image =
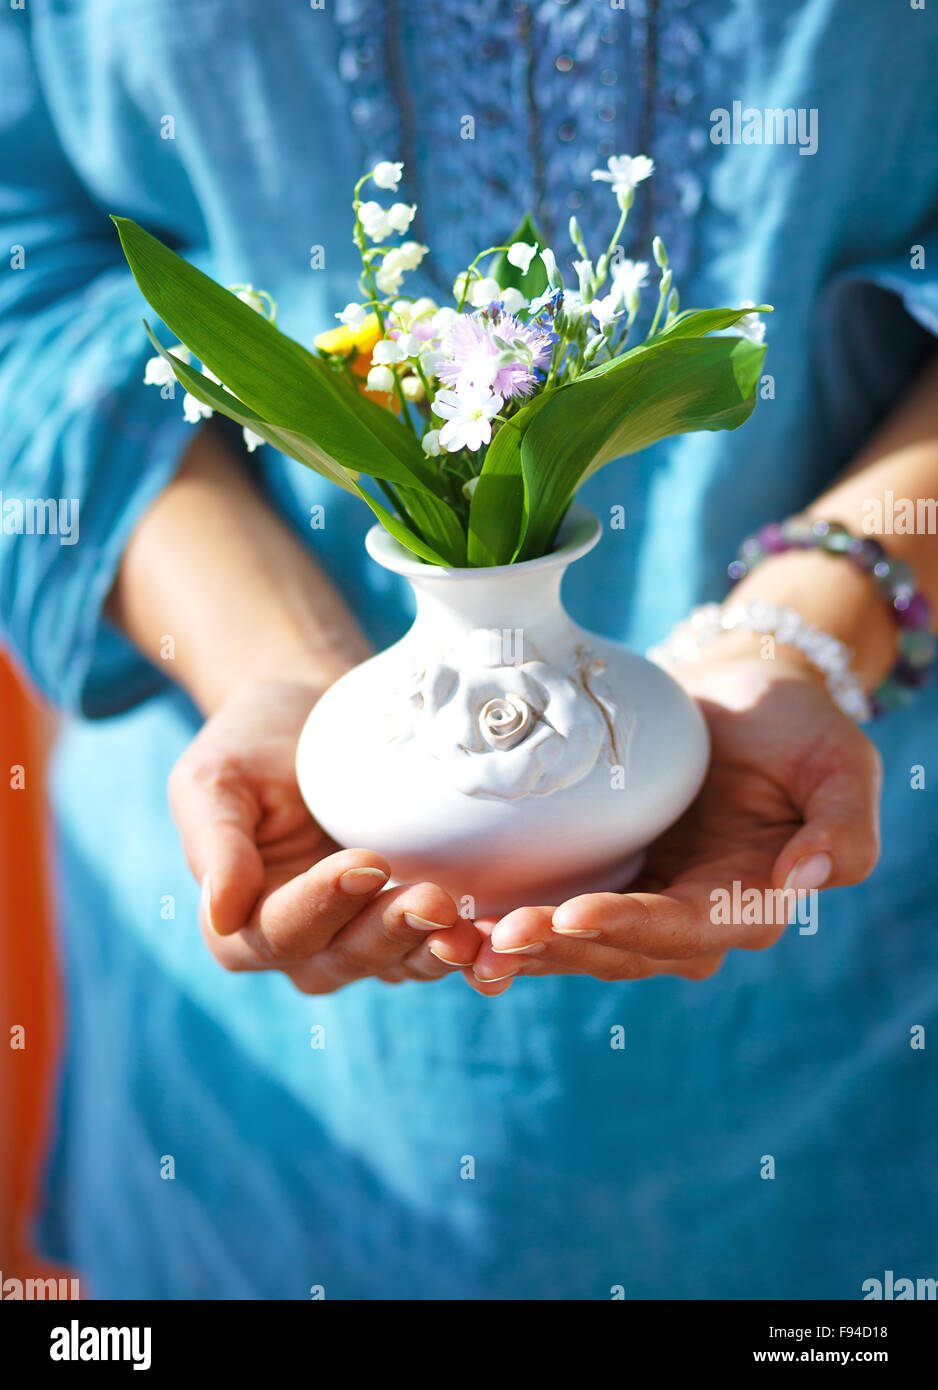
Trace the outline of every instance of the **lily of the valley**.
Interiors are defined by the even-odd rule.
[[[538,246],[522,242],[516,242],[511,245],[507,252],[507,258],[510,263],[521,270],[522,274],[527,274],[530,264],[538,250]]]
[[[380,161],[375,167],[372,174],[373,181],[377,187],[389,191],[396,192],[403,173],[403,162]]]

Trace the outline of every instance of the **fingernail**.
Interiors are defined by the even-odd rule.
[[[517,946],[507,947],[498,947],[491,943],[493,951],[498,954],[513,954],[520,953],[535,954],[544,950],[546,946],[545,942],[538,941],[531,943]]]
[[[506,979],[513,978],[516,972],[512,971],[501,975],[496,975],[480,974],[473,966],[473,974],[478,982],[488,984],[495,983]]]
[[[340,888],[345,892],[352,895],[363,895],[375,891],[387,882],[389,875],[380,869],[371,867],[363,867],[347,870],[341,875],[338,881]]]
[[[442,924],[431,921],[413,913],[405,912],[403,918],[406,924],[412,928],[421,932],[450,930],[453,924]]]
[[[822,852],[801,858],[791,869],[783,888],[804,891],[819,889],[829,880],[833,869],[832,858],[826,853]]]
[[[597,938],[601,934],[599,930],[553,926],[552,931],[557,934],[564,936],[577,937],[582,939],[591,938]]]
[[[432,945],[428,945],[429,952],[447,966],[462,969],[468,968],[471,962],[462,962],[451,959],[444,955],[439,949]]]
[[[217,934],[218,933],[213,921],[211,912],[212,892],[211,882],[207,873],[203,878],[201,888],[201,904],[203,913],[206,921],[210,929]]]

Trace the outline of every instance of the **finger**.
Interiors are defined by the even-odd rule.
[[[283,968],[321,950],[341,927],[353,919],[387,882],[390,869],[381,857],[367,850],[342,850],[316,863],[310,870],[287,881],[260,901],[247,923],[226,938],[216,931],[213,915],[202,910],[208,929],[205,936],[214,955],[225,968],[236,970]]]
[[[871,873],[879,857],[879,803],[882,780],[881,762],[877,750],[860,730],[850,727],[849,736],[832,748],[824,748],[806,764],[793,794],[804,821],[802,828],[788,841],[776,859],[771,875],[774,886],[803,891],[859,883]]]
[[[183,758],[172,771],[168,787],[169,804],[189,867],[202,886],[202,909],[216,932],[223,936],[238,929],[247,919],[264,883],[264,866],[255,842],[255,829],[262,812],[243,778]]]
[[[448,931],[434,933],[403,957],[401,965],[414,979],[437,979],[472,966],[483,940],[473,922],[460,918]]]
[[[430,882],[399,887],[385,891],[313,957],[290,971],[290,977],[301,990],[318,993],[380,972],[396,966],[431,934],[447,930],[459,921],[457,905],[445,891]]]
[[[691,979],[704,979],[716,972],[723,960],[724,952],[700,953],[688,959],[653,958],[598,941],[593,933],[576,936],[564,936],[551,931],[552,908],[522,908],[508,915],[493,930],[491,941],[482,946],[473,968],[477,979],[486,980],[522,975],[574,974],[589,975],[607,982],[643,979],[662,974],[675,974]],[[519,945],[504,944],[496,949],[498,941]]]

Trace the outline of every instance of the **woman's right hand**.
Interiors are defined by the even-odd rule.
[[[305,994],[328,993],[369,975],[388,982],[437,979],[472,964],[483,938],[473,923],[459,917],[453,898],[430,882],[385,889],[391,868],[381,856],[363,849],[340,850],[313,820],[300,795],[294,769],[296,746],[303,723],[321,691],[310,684],[264,681],[237,686],[210,717],[172,771],[169,784],[170,805],[191,870],[203,886],[200,922],[208,947],[223,968],[234,971],[281,970]]]

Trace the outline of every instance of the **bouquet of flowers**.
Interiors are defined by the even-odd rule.
[[[592,177],[609,183],[618,214],[609,244],[593,260],[575,217],[569,223],[576,286],[572,288],[528,215],[506,244],[488,247],[456,278],[451,305],[404,293],[405,277],[418,269],[429,248],[407,237],[417,206],[365,196],[396,193],[404,166],[383,161],[357,181],[353,197],[354,240],[362,259],[361,298],[336,315],[342,325],[319,335],[312,351],[277,330],[274,300],[249,285],[222,288],[129,219],[115,217],[123,249],[143,295],[179,342],[168,350],[145,325],[159,356],[147,364],[147,383],[181,382],[186,418],[195,422],[217,410],[241,425],[249,450],[264,441],[360,496],[399,543],[429,564],[454,567],[506,565],[547,554],[579,486],[605,463],[680,432],[737,428],[752,412],[764,351],[763,305],[681,311],[665,246],[654,237],[657,301],[642,342],[628,347],[652,265],[625,258],[621,241],[637,186],[653,174],[653,161],[645,156],[615,156]]]

